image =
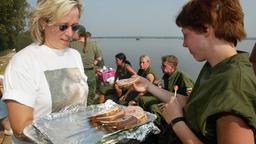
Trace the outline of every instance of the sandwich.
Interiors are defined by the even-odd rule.
[[[123,109],[122,109],[118,107],[115,107],[108,110],[104,110],[90,117],[89,118],[93,126],[97,126],[99,124],[104,126],[108,129],[116,129],[120,130],[125,129],[132,128],[138,125],[143,123],[147,120],[147,116],[146,113],[141,107],[137,106],[129,106]]]

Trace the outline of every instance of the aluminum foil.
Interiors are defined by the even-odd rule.
[[[156,134],[161,131],[152,123],[156,119],[155,115],[147,112],[147,122],[140,124],[135,127],[130,129],[122,130],[110,131],[103,128],[105,127],[100,125],[96,126],[92,126],[88,120],[88,117],[102,110],[109,109],[116,106],[121,107],[125,107],[117,104],[110,100],[104,102],[106,103],[86,107],[82,105],[77,105],[68,107],[57,113],[53,113],[46,116],[33,122],[32,124],[25,128],[24,133],[27,136],[36,143],[41,144],[49,143],[58,144],[62,143],[63,144],[93,144],[97,143],[102,144],[106,144],[110,143],[112,144],[117,143],[124,140],[131,139],[135,140],[139,142],[143,141],[150,132]]]

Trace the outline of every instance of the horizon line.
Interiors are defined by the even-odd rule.
[[[138,40],[143,39],[183,39],[183,37],[181,36],[95,36],[94,38],[94,36],[91,38],[98,39],[134,39]],[[244,40],[256,40],[256,37],[245,37],[247,38],[243,39]]]

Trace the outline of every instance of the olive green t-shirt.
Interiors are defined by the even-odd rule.
[[[86,42],[86,46],[83,45],[85,45],[84,42],[78,41],[74,41],[70,43],[70,47],[75,49],[79,51],[80,52],[84,67],[85,68],[90,68],[94,67],[94,63],[93,65],[94,60],[100,57],[101,57],[101,52],[97,45],[98,44],[94,41],[90,40]]]
[[[233,114],[243,119],[255,132],[256,128],[256,76],[254,75],[251,63],[249,61],[249,54],[240,51],[240,53],[224,60],[213,67],[211,67],[207,62],[202,69],[196,82],[191,95],[187,104],[184,109],[187,124],[201,140],[205,143],[217,143],[216,126],[216,121],[222,113],[226,113]]]
[[[126,65],[124,67],[118,66],[117,67],[115,76],[115,80],[120,79],[118,80],[129,78],[133,75],[128,71],[127,67],[131,65],[127,64],[124,64]]]
[[[152,74],[154,76],[154,80],[153,81],[157,79],[156,75],[153,69],[149,66],[146,70],[140,69],[139,69],[137,73],[138,75],[144,77],[145,79],[148,74]]]
[[[177,93],[181,94],[185,96],[188,96],[190,93],[188,93],[188,91],[190,92],[192,89],[194,85],[194,83],[190,76],[187,74],[178,70],[175,71],[175,72],[170,75],[169,74],[165,74],[163,75],[164,85],[164,89],[165,89],[171,92],[174,92],[174,86],[177,85],[179,89],[178,88]]]

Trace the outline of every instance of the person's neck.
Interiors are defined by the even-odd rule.
[[[208,54],[209,54],[209,55],[207,60],[212,67],[219,63],[227,58],[228,58],[237,54],[237,52],[235,46],[231,43],[227,42],[224,42],[220,40],[214,44],[210,50]]]
[[[170,75],[170,76],[176,72],[176,69],[175,69],[171,71],[167,74],[169,75]]]
[[[125,62],[120,65],[121,67],[125,67],[126,62],[125,64]]]
[[[65,48],[60,48],[54,45],[53,44],[46,41],[46,42],[43,43],[43,45],[47,46],[49,48],[60,50],[64,49]]]
[[[148,66],[144,68],[140,68],[144,71],[145,71],[150,67]]]

